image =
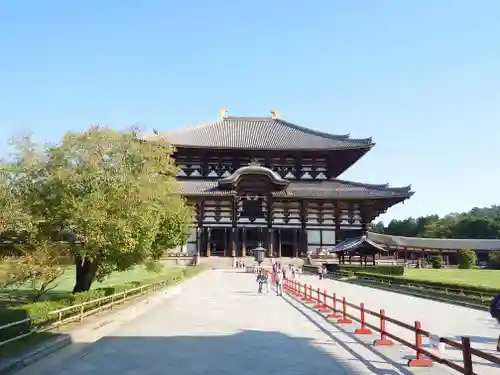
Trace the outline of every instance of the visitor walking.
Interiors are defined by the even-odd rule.
[[[493,300],[490,308],[490,312],[491,316],[497,320],[500,325],[500,293],[498,294],[497,294]],[[497,341],[497,343],[496,350],[500,352],[500,334]]]
[[[272,276],[270,272],[266,271],[266,277],[265,292],[266,294],[270,292],[271,290],[271,284]]]
[[[323,278],[323,266],[319,266],[317,272],[318,272],[319,280],[322,280]]]
[[[276,294],[277,296],[281,296],[282,294],[283,273],[279,272],[278,272],[276,275]]]
[[[258,289],[258,293],[262,293],[263,291],[263,287],[266,282],[266,277],[265,273],[261,270],[260,270],[257,276]]]

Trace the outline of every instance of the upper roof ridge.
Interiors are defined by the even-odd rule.
[[[349,134],[338,135],[308,128],[276,117],[225,116],[215,120],[203,122],[179,129],[163,132],[156,135],[166,138],[175,146],[194,147],[266,149],[272,150],[283,149],[323,150],[342,149],[370,149],[374,144],[371,138],[352,139]],[[155,138],[147,135],[143,138],[152,140]]]

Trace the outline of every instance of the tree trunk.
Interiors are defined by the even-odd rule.
[[[75,257],[76,275],[76,280],[75,285],[73,289],[73,293],[77,293],[84,292],[89,290],[95,278],[97,272],[98,264],[96,260],[92,261],[85,257],[77,256]]]

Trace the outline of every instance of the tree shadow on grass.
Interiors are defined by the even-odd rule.
[[[69,375],[74,373],[101,374],[118,374],[134,372],[146,374],[158,374],[173,373],[187,375],[201,374],[208,375],[235,374],[298,374],[305,375],[353,373],[354,369],[348,361],[339,362],[320,346],[325,347],[325,343],[320,343],[305,337],[292,337],[279,332],[244,330],[230,335],[208,335],[160,337],[122,336],[105,337],[88,346],[78,353],[67,359],[51,370],[50,374]],[[393,371],[389,370],[385,372],[374,372],[381,375],[393,375]],[[40,375],[48,375],[50,372],[41,372]]]

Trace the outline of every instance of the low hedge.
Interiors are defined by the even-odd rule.
[[[427,281],[418,280],[402,277],[383,275],[366,272],[357,272],[356,275],[361,278],[365,277],[377,280],[382,282],[384,281],[399,285],[406,285],[410,284],[416,286],[433,288],[432,287],[466,292],[483,293],[487,295],[492,295],[500,293],[500,288],[495,288],[469,285],[443,282],[426,280]]]
[[[352,272],[354,276],[359,273],[366,273],[383,275],[400,276],[404,275],[405,270],[403,266],[389,265],[372,265],[366,266],[347,264],[327,264],[326,267],[329,272],[343,273]],[[317,266],[307,265],[303,267],[309,272],[317,272]]]
[[[405,270],[403,266],[391,265],[369,265],[365,266],[348,264],[328,264],[327,267],[328,271],[333,272],[347,271],[351,271],[356,274],[360,272],[364,272],[376,274],[387,275],[400,276],[404,275]]]
[[[164,281],[168,284],[172,284],[187,277],[193,276],[201,271],[204,268],[199,267],[186,267],[166,276],[149,278],[124,284],[120,284],[112,286],[93,289],[86,292],[75,294],[69,294],[66,298],[55,300],[47,300],[14,306],[4,309],[0,309],[0,325],[4,325],[13,322],[20,321],[29,317],[40,316],[39,318],[1,330],[0,331],[0,342],[28,332],[35,327],[41,327],[49,325],[55,322],[59,316],[47,316],[49,312],[71,306],[134,289],[144,285],[148,285],[158,282]],[[75,310],[62,313],[62,319],[75,315]],[[98,307],[98,303],[92,303],[84,307],[88,311]]]

